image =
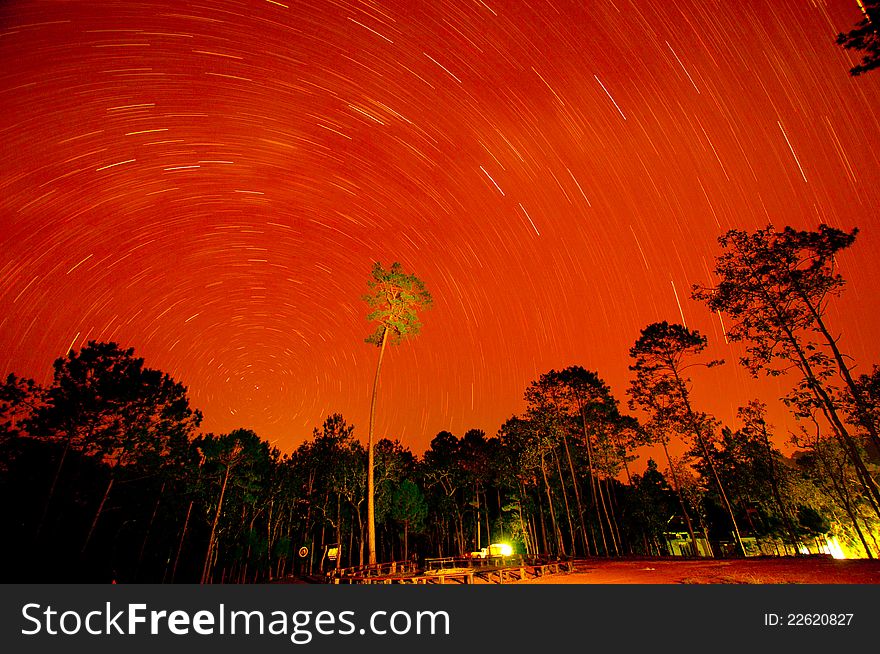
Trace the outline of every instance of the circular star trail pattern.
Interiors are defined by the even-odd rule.
[[[877,153],[879,72],[854,79],[846,73],[856,59],[833,42],[860,17],[852,2],[718,1],[409,0],[13,2],[0,5],[0,368],[48,382],[54,358],[93,339],[116,340],[186,384],[210,431],[249,427],[289,451],[331,412],[342,412],[364,437],[377,350],[362,341],[371,331],[361,299],[373,261],[398,262],[424,279],[436,302],[419,337],[389,350],[382,377],[377,430],[421,451],[437,431],[481,428],[490,433],[521,406],[525,385],[550,368],[576,364],[598,370],[622,398],[629,379],[627,350],[647,323],[666,318],[702,330],[729,365],[697,374],[698,403],[727,422],[750,397],[779,398],[791,381],[753,382],[735,363],[739,351],[725,344],[720,319],[689,299],[689,285],[709,282],[717,236],[729,228],[859,226],[863,233],[840,263],[850,285],[831,317],[863,371],[877,358],[880,176]]]

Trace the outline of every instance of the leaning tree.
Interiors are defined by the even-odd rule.
[[[687,369],[695,365],[713,366],[722,363],[718,361],[698,362],[693,360],[707,348],[707,340],[703,335],[680,324],[670,324],[665,321],[646,326],[629,353],[635,363],[629,368],[636,374],[628,391],[635,405],[647,410],[656,424],[670,426],[680,433],[690,435],[710,472],[715,482],[721,501],[729,516],[739,552],[745,554],[734,512],[717,471],[709,445],[713,420],[710,416],[693,408],[690,397],[690,380],[687,376]]]
[[[740,360],[753,376],[780,376],[792,370],[799,372],[798,386],[784,399],[802,420],[818,412],[825,418],[852,461],[862,485],[872,498],[875,509],[880,517],[880,488],[865,463],[860,440],[852,431],[852,426],[863,429],[874,448],[880,448],[880,436],[868,385],[852,376],[852,358],[843,351],[839,336],[828,322],[830,302],[842,293],[845,283],[838,266],[838,255],[855,241],[858,229],[847,232],[821,224],[816,231],[796,230],[790,227],[778,231],[771,225],[751,233],[732,229],[718,239],[723,251],[716,259],[715,271],[719,281],[713,286],[694,286],[693,297],[706,303],[711,310],[722,312],[732,319],[726,334],[731,341],[744,343],[746,354]]]

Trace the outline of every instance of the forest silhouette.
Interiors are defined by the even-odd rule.
[[[742,364],[752,375],[777,377],[788,390],[781,399],[798,426],[784,435],[766,421],[767,405],[751,398],[739,398],[738,424],[724,425],[693,402],[691,369],[728,363],[705,359],[706,336],[683,325],[660,322],[645,326],[631,349],[631,381],[625,397],[616,397],[599,372],[574,365],[542,374],[524,390],[525,412],[510,417],[493,436],[475,428],[459,436],[441,430],[421,456],[397,440],[373,437],[379,372],[385,345],[418,332],[418,311],[432,304],[425,285],[395,264],[387,270],[376,264],[365,295],[376,330],[367,341],[380,348],[368,437],[335,412],[291,453],[283,453],[248,428],[222,434],[200,433],[201,411],[191,406],[185,386],[117,344],[92,341],[58,359],[48,387],[10,373],[0,389],[0,500],[6,508],[3,581],[251,583],[292,577],[315,578],[331,570],[385,561],[464,556],[494,543],[508,543],[526,559],[682,555],[724,557],[772,551],[793,554],[821,552],[833,540],[850,556],[872,558],[879,554],[880,368],[860,375],[827,311],[846,286],[837,266],[837,255],[854,244],[858,233],[820,225],[814,232],[768,227],[751,232],[732,230],[720,237],[714,285],[693,287],[693,297],[726,317],[726,338],[744,345]],[[664,455],[632,472],[636,452],[647,445]],[[671,456],[669,444],[683,445],[684,456]],[[786,440],[795,450],[788,456],[779,448]],[[327,558],[329,546],[339,547],[336,559]]]

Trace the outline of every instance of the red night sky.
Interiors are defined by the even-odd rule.
[[[481,428],[493,435],[503,420],[522,409],[522,390],[542,372],[576,363],[598,371],[622,399],[628,382],[628,350],[644,325],[659,320],[681,321],[704,332],[727,365],[697,374],[696,402],[725,422],[732,422],[737,407],[756,395],[772,403],[777,424],[784,420],[777,400],[794,380],[752,381],[735,362],[739,351],[725,344],[718,317],[688,298],[691,283],[708,283],[718,235],[729,228],[859,226],[862,234],[840,263],[849,284],[831,319],[862,372],[880,358],[880,256],[879,72],[852,79],[847,71],[858,59],[833,43],[861,17],[855,1],[481,0],[269,0],[40,2],[11,0],[0,5],[0,367],[48,383],[54,358],[93,339],[117,341],[187,385],[211,432],[247,426],[289,452],[330,412],[342,412],[364,439],[377,350],[362,341],[370,332],[362,297],[373,261],[398,262],[424,280],[436,300],[418,337],[388,351],[383,370],[376,430],[422,452],[437,431]]]

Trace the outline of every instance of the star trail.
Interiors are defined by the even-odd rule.
[[[623,399],[630,347],[644,325],[657,320],[682,321],[708,335],[713,353],[729,365],[695,374],[696,398],[723,421],[732,421],[737,407],[757,395],[776,405],[788,381],[752,381],[735,362],[741,350],[726,342],[720,317],[688,298],[691,284],[710,282],[717,237],[728,228],[858,226],[862,234],[840,263],[849,285],[831,318],[862,373],[878,360],[880,252],[879,75],[848,76],[857,58],[833,43],[861,14],[850,1],[483,0],[272,0],[42,2],[13,0],[0,6],[0,370],[50,380],[52,360],[90,340],[115,340],[187,385],[211,432],[247,426],[288,452],[331,412],[341,412],[365,436],[376,350],[363,340],[371,332],[362,298],[373,261],[398,262],[424,280],[435,301],[419,337],[389,350],[383,372],[376,430],[421,452],[440,429],[482,428],[491,434],[521,406],[525,386],[546,370],[576,364],[597,370]]]

